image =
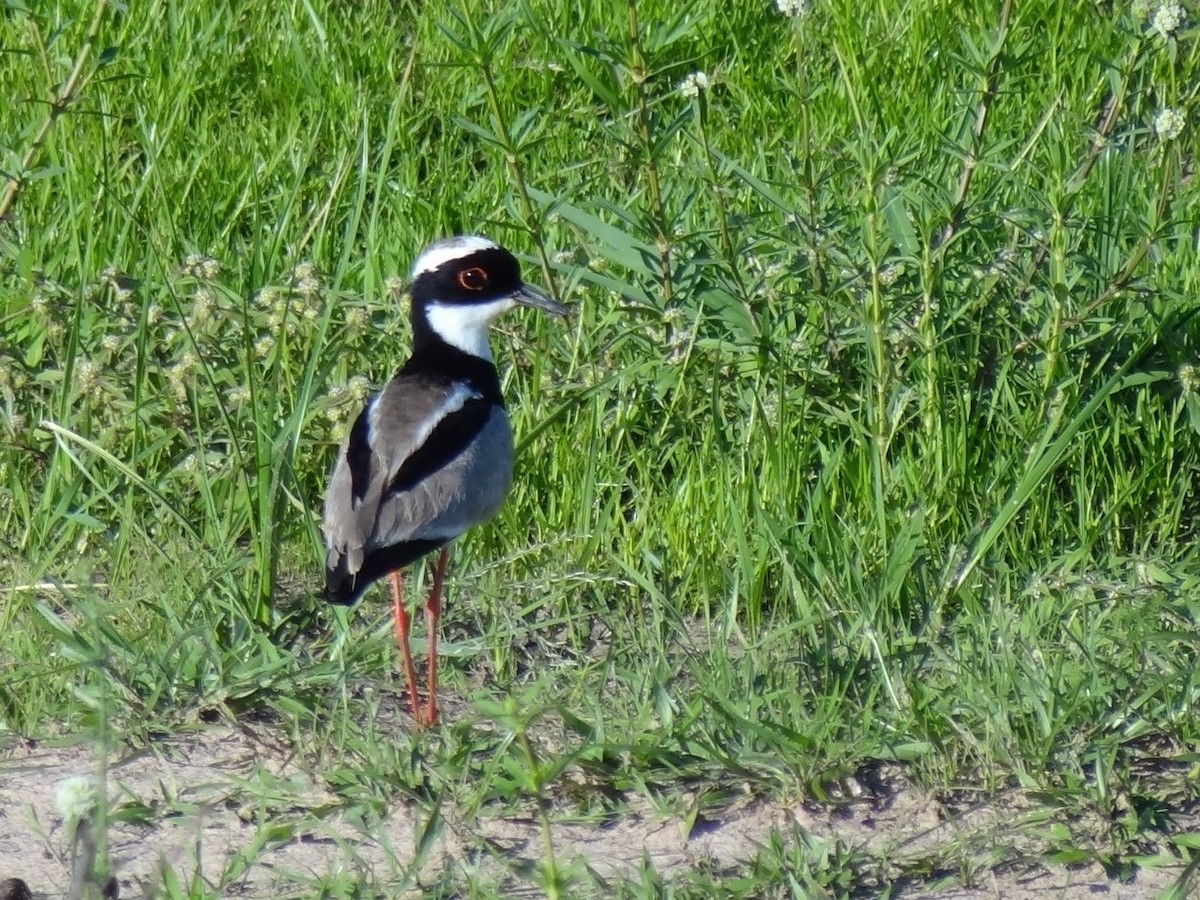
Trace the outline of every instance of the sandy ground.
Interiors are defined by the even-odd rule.
[[[305,879],[339,872],[416,897],[443,872],[469,873],[505,886],[506,896],[538,895],[531,882],[513,876],[534,866],[542,856],[543,839],[536,817],[482,816],[467,824],[453,821],[451,812],[415,872],[412,864],[422,827],[416,807],[394,804],[381,824],[370,826],[347,820],[337,799],[263,729],[215,727],[162,740],[149,750],[120,752],[110,759],[108,796],[121,821],[110,822],[110,847],[123,899],[158,895],[166,866],[183,881],[198,874],[228,897],[305,896]],[[835,808],[807,804],[783,805],[752,797],[728,807],[716,818],[699,820],[689,833],[683,822],[634,803],[625,817],[602,825],[559,823],[552,827],[559,862],[587,866],[602,879],[636,874],[648,858],[664,879],[701,864],[734,867],[752,857],[775,831],[793,837],[798,824],[817,841],[872,852],[908,876],[895,896],[913,900],[928,898],[1028,900],[1032,898],[1131,900],[1155,897],[1179,878],[1180,868],[1142,868],[1130,884],[1109,880],[1098,864],[1067,868],[1044,864],[1040,856],[1055,817],[1015,791],[951,814],[907,783],[899,769],[882,769],[866,784],[851,783],[847,801]],[[38,897],[63,897],[70,881],[67,837],[55,805],[56,787],[69,776],[96,771],[92,747],[15,744],[0,752],[0,879],[20,877]],[[921,859],[960,859],[959,871],[917,875]],[[265,801],[272,811],[270,824],[289,823],[292,829],[274,837],[256,821]],[[960,886],[963,872],[970,872],[970,886]]]

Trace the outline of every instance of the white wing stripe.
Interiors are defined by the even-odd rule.
[[[368,411],[368,442],[377,455],[386,460],[389,466],[388,480],[394,475],[412,454],[424,445],[438,425],[448,416],[462,409],[467,400],[483,398],[481,394],[468,385],[460,383],[449,393],[441,404],[430,411],[429,415],[414,432],[407,442],[407,451],[401,458],[395,458],[383,448],[378,447],[379,436],[381,432],[379,419],[380,407],[378,396],[371,401]]]

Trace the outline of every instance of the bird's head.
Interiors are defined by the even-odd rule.
[[[509,251],[487,238],[478,236],[457,236],[434,242],[419,255],[413,267],[411,292],[414,327],[426,326],[447,343],[467,353],[486,359],[491,359],[487,336],[489,325],[501,314],[517,305],[534,307],[555,315],[568,315],[569,308],[523,282],[518,261]]]

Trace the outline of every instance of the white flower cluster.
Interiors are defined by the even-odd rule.
[[[319,271],[314,263],[310,261],[301,261],[294,269],[292,275],[292,285],[296,293],[307,300],[314,300],[321,291],[322,285]]]
[[[97,385],[100,372],[100,366],[92,360],[87,358],[82,358],[76,361],[73,373],[73,377],[76,388],[83,393],[90,393]]]
[[[1170,37],[1183,26],[1187,18],[1186,11],[1182,5],[1174,0],[1170,0],[1159,5],[1151,20],[1152,26],[1165,38]]]
[[[226,400],[229,405],[235,409],[241,408],[250,402],[252,396],[249,387],[242,385],[237,385],[229,389],[226,395]]]
[[[776,7],[781,14],[790,18],[803,18],[808,16],[811,12],[811,6],[809,0],[776,0]]]
[[[365,331],[370,322],[370,314],[365,308],[356,306],[346,310],[344,318],[345,326],[348,332],[355,334]]]
[[[172,393],[178,402],[182,404],[187,401],[187,390],[191,382],[191,377],[199,365],[199,359],[195,351],[189,349],[182,354],[174,364],[167,369],[167,379]]]
[[[1161,141],[1170,141],[1179,137],[1186,123],[1185,117],[1180,110],[1168,107],[1164,107],[1157,112],[1153,123],[1153,127],[1156,134]]]
[[[56,807],[66,823],[72,826],[90,816],[97,806],[99,797],[99,782],[93,775],[77,775],[68,778],[59,785],[55,798]]]
[[[1193,364],[1189,363],[1185,363],[1180,366],[1177,373],[1178,381],[1184,396],[1200,393],[1200,368]]]
[[[216,301],[216,297],[212,290],[206,287],[200,287],[193,293],[192,308],[188,319],[189,327],[195,330],[200,330],[210,321]]]
[[[190,253],[185,258],[181,266],[181,274],[207,280],[215,280],[221,272],[221,265],[219,261],[212,257],[197,253]]]
[[[355,415],[371,395],[371,386],[369,380],[363,376],[354,376],[345,385],[332,385],[325,398],[328,406],[324,413],[328,421],[336,426],[346,423],[351,415]]]
[[[708,75],[702,71],[698,71],[690,74],[683,79],[679,84],[678,89],[681,95],[687,98],[696,98],[704,91],[708,90],[711,85],[711,81]]]

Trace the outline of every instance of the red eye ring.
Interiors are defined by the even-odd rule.
[[[480,267],[472,267],[460,271],[457,276],[458,283],[464,290],[473,291],[481,291],[486,287],[490,279],[486,270]]]

